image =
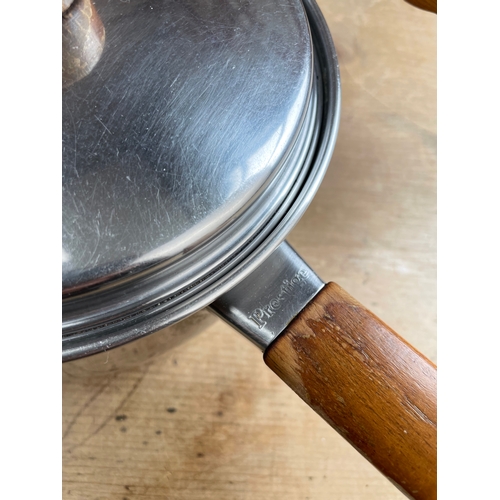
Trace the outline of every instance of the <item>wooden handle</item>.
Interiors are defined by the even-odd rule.
[[[435,13],[437,13],[437,0],[405,0],[412,5],[421,9]]]
[[[264,355],[265,363],[306,402],[378,469],[411,498],[430,500],[436,498],[437,422],[436,395],[436,366],[407,343],[379,319],[334,283],[329,283],[321,291],[267,349]]]
[[[91,0],[62,0],[62,87],[68,87],[90,73],[101,57],[105,41],[105,30],[101,20]]]

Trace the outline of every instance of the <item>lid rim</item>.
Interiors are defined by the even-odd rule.
[[[174,323],[207,306],[219,295],[229,289],[253,270],[285,239],[286,235],[298,220],[309,204],[319,186],[328,166],[337,136],[340,116],[340,78],[337,58],[327,25],[317,5],[311,0],[305,0],[304,3],[309,17],[316,56],[321,61],[317,64],[321,69],[321,83],[320,87],[324,87],[325,96],[323,101],[321,138],[316,149],[314,163],[293,202],[283,217],[270,230],[264,241],[238,264],[229,271],[223,274],[221,278],[184,303],[180,303],[174,308],[146,320],[147,326],[142,322],[102,338],[97,332],[91,335],[63,338],[63,361],[68,361],[120,345]]]
[[[151,10],[147,0],[116,3],[96,0],[96,7],[106,28],[106,43],[100,61],[91,73],[63,91],[63,297],[65,305],[79,296],[113,287],[122,280],[130,282],[182,260],[192,260],[193,250],[207,246],[208,241],[225,231],[230,224],[240,224],[240,216],[273,191],[266,188],[281,171],[298,138],[306,115],[312,84],[312,43],[305,12],[300,0],[273,1],[267,4],[226,0],[219,2],[162,0]],[[220,259],[218,248],[214,245],[211,263]],[[189,275],[177,288],[186,287],[194,279]]]
[[[63,300],[63,335],[69,335],[86,330],[91,330],[119,319],[125,321],[139,312],[151,307],[156,308],[208,278],[219,269],[232,260],[250,240],[254,239],[266,226],[278,209],[284,210],[287,205],[286,201],[303,169],[304,159],[311,144],[317,127],[315,91],[312,91],[310,101],[303,124],[293,148],[277,173],[257,196],[253,204],[241,210],[241,213],[222,230],[192,252],[176,262],[167,261],[147,269],[145,273],[135,273],[123,279],[108,283],[108,287],[101,287],[86,294],[78,295]],[[125,290],[127,296],[122,296]]]

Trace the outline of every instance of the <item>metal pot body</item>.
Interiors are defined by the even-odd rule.
[[[285,139],[269,148],[263,136],[264,145],[245,164],[251,171],[256,164],[265,169],[264,182],[243,193],[248,199],[242,207],[233,208],[236,190],[221,208],[236,211],[222,216],[216,209],[218,227],[199,245],[195,242],[196,224],[191,229],[185,220],[178,219],[177,224],[161,226],[180,231],[164,244],[160,240],[159,223],[149,208],[158,208],[159,199],[152,202],[149,191],[162,179],[162,171],[146,169],[146,177],[134,177],[133,161],[137,161],[139,170],[144,168],[139,154],[132,154],[119,119],[112,122],[118,129],[113,129],[100,118],[88,112],[85,99],[94,92],[104,113],[106,101],[99,78],[106,78],[128,96],[127,90],[109,67],[110,62],[120,57],[120,49],[113,33],[113,20],[125,18],[102,11],[112,58],[105,50],[94,71],[66,91],[74,111],[66,113],[65,140],[67,212],[65,240],[79,260],[74,266],[70,250],[66,255],[66,294],[63,301],[63,362],[99,354],[94,366],[111,370],[120,363],[110,362],[111,350],[153,334],[159,341],[158,351],[174,346],[203,328],[209,315],[203,310],[259,268],[279,246],[307,208],[318,188],[329,164],[337,134],[340,116],[340,79],[336,54],[327,25],[317,5],[311,0],[300,3],[291,0],[285,5],[288,17],[281,32],[292,26],[302,47],[297,55],[290,48],[281,66],[285,83],[300,68],[300,74],[292,78],[297,89],[284,94],[292,101],[282,104],[282,113],[295,125],[286,131],[286,119],[279,131]],[[172,168],[185,176],[179,191],[172,191],[178,198],[171,210],[178,211],[194,187],[190,180],[194,174],[171,162]],[[90,127],[87,132],[95,143],[91,148],[84,142],[85,152],[77,151],[78,125],[72,122],[75,110],[83,116],[81,123]],[[103,204],[109,221],[119,219],[118,231],[124,231],[126,245],[115,255],[112,245],[117,239],[113,226],[102,227]],[[155,249],[149,252],[139,249],[141,258],[126,253],[151,238],[154,232]],[[148,359],[155,350],[153,341],[145,340],[136,354],[138,358]],[[163,128],[170,131],[179,110],[170,117],[167,105],[163,112],[169,121]],[[179,238],[185,245],[178,256],[168,258]],[[129,183],[141,190],[140,196],[125,196]],[[104,145],[105,169],[101,169],[101,160],[96,160],[96,151]],[[260,102],[259,88],[253,75],[253,87],[248,92]],[[247,35],[253,33],[251,15],[241,27]],[[81,181],[77,162],[82,164],[91,184]],[[122,150],[129,155],[126,162],[118,168],[114,163],[113,154],[121,162]],[[192,199],[203,205],[203,181],[197,181],[201,197]],[[223,174],[225,180],[240,173],[230,161],[233,170]],[[194,1],[208,16],[213,14],[207,4]],[[211,179],[203,169],[210,170],[209,165],[201,165],[197,173]],[[267,52],[256,37],[256,42],[261,56]],[[116,130],[120,131],[125,144],[114,139]],[[265,33],[276,34],[273,27],[263,28],[256,24]],[[254,16],[259,10],[251,4],[245,4]],[[128,38],[128,31],[121,28],[115,32]],[[159,213],[168,212],[166,197]],[[265,78],[273,76],[269,60]],[[260,67],[254,56],[249,56],[257,71]],[[120,110],[115,96],[111,111]],[[146,222],[153,228],[149,233],[143,231]],[[264,108],[259,118],[271,117]],[[123,206],[123,214],[116,214],[115,207]],[[111,266],[105,258],[114,259],[119,255]],[[82,212],[90,216],[78,221]],[[173,189],[165,183],[167,195]],[[230,4],[236,17],[237,6]],[[208,208],[204,214],[212,221]],[[135,80],[134,93],[140,88]],[[129,58],[135,53],[129,46]],[[80,92],[76,101],[70,97]],[[210,232],[205,223],[200,228]],[[120,199],[112,192],[116,187]],[[97,72],[103,64],[106,71]],[[215,36],[214,47],[220,46]],[[280,151],[277,159],[274,147]],[[210,190],[210,202],[215,202]],[[91,236],[86,238],[83,229]]]
[[[206,308],[177,323],[159,330],[154,333],[113,349],[70,361],[62,364],[63,372],[75,377],[86,378],[93,378],[101,376],[106,376],[112,373],[129,369],[135,368],[162,355],[198,334],[215,323],[218,318],[207,308]]]

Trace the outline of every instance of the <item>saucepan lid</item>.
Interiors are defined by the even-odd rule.
[[[308,205],[328,165],[338,128],[340,87],[335,52],[325,23],[315,3],[295,0],[266,2],[186,0],[111,2],[100,0],[92,2],[93,16],[99,20],[101,47],[90,72],[72,81],[63,81],[63,346],[67,360],[121,344],[176,321],[209,304],[216,296],[243,278],[280,243]],[[75,0],[70,8],[74,16],[86,0]]]

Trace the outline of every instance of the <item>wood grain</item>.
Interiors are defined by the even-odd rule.
[[[369,461],[411,498],[419,500],[431,500],[437,497],[437,434],[436,373],[435,365],[419,353],[379,319],[336,284],[329,283],[274,342],[267,349],[264,356],[266,364]]]
[[[262,363],[262,353],[223,323],[219,321],[197,337],[146,366],[120,372],[114,376],[79,379],[63,374],[63,500],[256,500],[405,500],[402,494]],[[289,236],[288,240],[324,280],[336,281],[432,360],[436,358],[436,17],[399,0],[319,0],[338,52],[342,82],[342,112],[340,130],[331,166],[311,206]]]

